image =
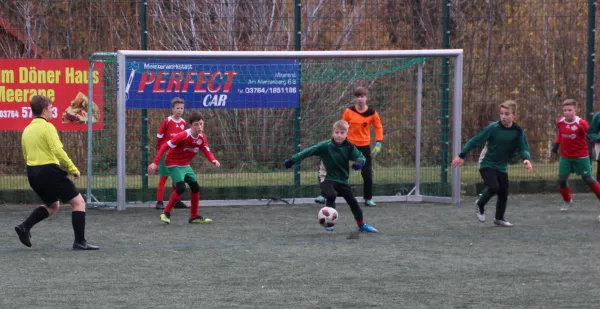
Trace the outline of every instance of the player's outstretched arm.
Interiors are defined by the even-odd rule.
[[[314,145],[292,156],[290,159],[293,163],[297,163],[309,157],[314,155],[318,155],[321,153],[321,149],[326,146],[329,141],[325,141]]]

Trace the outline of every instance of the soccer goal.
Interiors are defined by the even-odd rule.
[[[352,91],[360,85],[369,89],[367,104],[379,113],[384,129],[383,149],[373,160],[375,202],[434,202],[458,204],[460,200],[460,172],[450,167],[451,159],[460,152],[461,132],[463,52],[457,49],[442,50],[316,51],[233,52],[150,51],[123,50],[116,53],[96,53],[90,59],[90,71],[101,66],[104,82],[89,85],[89,97],[103,102],[104,130],[89,130],[88,151],[88,187],[86,197],[89,203],[100,205],[112,205],[121,210],[131,203],[150,203],[155,200],[158,176],[147,175],[146,166],[154,160],[156,133],[161,121],[171,114],[171,99],[178,97],[185,101],[184,119],[193,111],[199,111],[205,119],[205,131],[210,147],[222,166],[216,169],[200,154],[191,162],[201,186],[201,205],[262,205],[272,203],[311,203],[318,194],[318,160],[306,160],[291,171],[284,168],[282,162],[294,153],[330,137],[332,125],[353,102]],[[363,185],[360,172],[352,172],[350,178],[357,200],[362,196]],[[168,182],[164,200],[168,200],[171,186]]]

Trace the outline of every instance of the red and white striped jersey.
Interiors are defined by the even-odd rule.
[[[165,143],[169,140],[173,138],[178,134],[186,129],[186,124],[185,120],[181,119],[177,121],[173,120],[170,115],[169,117],[165,118],[161,124],[159,130],[157,134],[157,138],[156,149],[158,150]]]
[[[589,128],[589,123],[581,118],[576,116],[572,122],[567,122],[563,116],[557,120],[558,133],[555,142],[560,144],[560,148],[561,156],[565,158],[583,158],[589,156],[588,147],[586,140],[586,134]]]
[[[158,164],[163,153],[168,150],[165,160],[165,166],[188,166],[193,158],[195,157],[198,152],[202,152],[209,161],[211,162],[215,160],[214,156],[210,151],[207,139],[205,134],[200,134],[195,137],[192,136],[191,129],[188,129],[178,134],[161,147],[154,161],[155,164]]]

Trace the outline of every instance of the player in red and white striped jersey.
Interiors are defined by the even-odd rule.
[[[172,114],[163,120],[157,133],[156,148],[157,150],[170,139],[175,137],[179,133],[185,130],[186,126],[186,123],[182,116],[184,112],[184,100],[178,97],[174,97],[171,102],[172,106]],[[157,190],[156,205],[156,209],[164,209],[165,207],[163,202],[165,186],[169,176],[168,170],[164,164],[165,157],[166,153],[160,158],[159,171],[160,178]],[[178,203],[175,208],[186,208],[186,206],[182,203]]]
[[[190,166],[191,160],[195,157],[198,152],[202,152],[207,159],[218,168],[220,164],[215,158],[208,146],[208,142],[206,136],[203,131],[204,123],[202,116],[198,113],[194,113],[189,117],[190,128],[178,134],[162,146],[156,156],[153,163],[148,166],[148,173],[152,174],[156,172],[157,166],[163,154],[168,151],[165,160],[165,165],[169,171],[171,177],[176,189],[173,192],[160,218],[164,223],[170,223],[170,213],[177,202],[181,201],[181,196],[184,192],[186,182],[189,186],[191,191],[190,195],[191,203],[189,223],[209,223],[213,220],[199,216],[199,208],[200,188],[195,173]]]
[[[572,197],[570,188],[567,182],[569,175],[573,173],[580,175],[596,196],[600,199],[600,185],[592,175],[591,166],[588,147],[586,139],[589,126],[588,122],[576,116],[577,102],[571,98],[564,101],[562,108],[564,117],[559,118],[557,122],[558,133],[552,151],[557,154],[560,145],[560,156],[558,176],[559,188],[560,193],[563,199],[563,204],[560,208],[561,211],[568,211],[572,204]]]

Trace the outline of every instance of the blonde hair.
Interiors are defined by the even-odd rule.
[[[572,99],[566,99],[562,104],[563,108],[565,106],[574,106],[572,107],[577,108],[578,104],[578,102],[576,100]]]
[[[333,124],[333,128],[334,130],[336,129],[346,131],[348,131],[349,127],[349,125],[347,121],[342,120],[338,120]]]
[[[510,109],[514,115],[517,111],[517,104],[515,101],[511,100],[507,100],[500,104],[500,108]]]

